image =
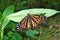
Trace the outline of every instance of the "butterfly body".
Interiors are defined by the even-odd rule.
[[[32,28],[37,28],[38,26],[39,25],[46,19],[45,16],[43,16],[32,14],[30,15],[29,13],[28,16],[27,16],[19,23],[15,29],[17,31],[21,29],[22,30],[26,30]]]

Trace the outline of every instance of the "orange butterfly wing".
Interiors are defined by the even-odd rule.
[[[18,25],[20,26],[17,26],[16,30],[17,28],[20,29],[28,29],[38,27],[39,24],[42,23],[43,19],[44,21],[44,16],[34,15],[30,15],[26,16]]]

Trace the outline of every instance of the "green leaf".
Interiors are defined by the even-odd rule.
[[[10,40],[17,40],[16,36],[15,35],[11,37],[13,38]]]
[[[9,38],[10,36],[11,38],[14,33],[10,31],[8,33]]]
[[[12,5],[8,7],[4,10],[3,15],[3,16],[7,16],[14,12],[14,6]]]
[[[11,40],[22,40],[22,39],[21,35],[15,32],[9,31],[8,33],[8,37],[11,37]]]
[[[1,28],[2,26],[1,32],[1,36],[3,40],[3,36],[4,32],[3,33],[5,26],[11,21],[6,18],[5,19],[3,22]]]
[[[9,15],[14,12],[14,6],[12,5],[8,7],[4,10],[4,11],[2,15],[2,26],[0,27],[2,27],[1,31],[2,29],[1,34],[2,40],[3,38],[3,33],[5,26],[11,21],[6,17]]]
[[[15,23],[11,21],[12,22],[9,22],[8,26],[11,30],[15,30],[14,29],[17,23]],[[11,25],[12,25],[12,26],[11,27]]]
[[[2,31],[5,27],[10,21],[7,17],[9,15],[14,12],[14,6],[12,5],[8,7],[4,10],[2,17],[3,20],[4,18],[2,25]]]
[[[2,31],[4,29],[6,25],[11,21],[6,17],[2,24]]]
[[[8,36],[4,36],[3,39],[4,40],[8,40],[9,39]]]
[[[22,40],[22,38],[20,34],[16,33],[14,34],[17,40]]]
[[[1,36],[3,40],[3,33],[5,26],[11,21],[6,17],[9,15],[14,12],[14,6],[12,5],[8,7],[7,7],[4,11],[2,15],[2,26],[1,24],[2,30],[1,28],[2,32],[1,30]]]
[[[8,19],[16,22],[20,22],[26,15],[27,17],[27,13],[22,12],[25,14],[20,13],[23,11],[12,14],[8,16]]]
[[[6,25],[11,21],[6,18],[5,19],[3,22],[1,28],[2,26],[1,33],[2,40],[3,38],[4,34],[3,36],[4,32],[4,29]]]
[[[9,20],[15,21],[16,22],[20,22],[23,18],[29,14],[36,14],[41,15],[39,14],[47,13],[43,16],[49,17],[54,15],[59,12],[59,11],[51,9],[47,9],[39,8],[34,8],[36,9],[32,9],[22,10],[20,11],[15,13],[8,16]]]
[[[31,37],[35,37],[33,36],[38,33],[36,30],[31,30],[31,29],[27,31],[26,30],[26,35]]]

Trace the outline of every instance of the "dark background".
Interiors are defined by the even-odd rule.
[[[60,0],[0,0],[0,11],[2,11],[7,7],[11,5],[14,5],[15,7],[15,11],[18,11],[23,9],[34,8],[48,8],[53,9],[60,10]]]

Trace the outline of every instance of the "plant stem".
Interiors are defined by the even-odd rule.
[[[1,30],[1,40],[3,39],[3,30]]]

